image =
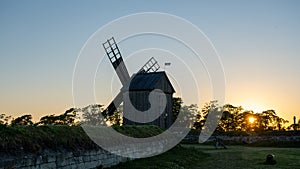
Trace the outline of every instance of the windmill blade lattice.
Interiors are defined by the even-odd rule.
[[[103,46],[107,55],[117,74],[123,86],[129,85],[128,84],[130,80],[130,77],[124,62],[120,51],[114,38],[113,37],[109,39],[104,43],[103,42]],[[105,113],[105,115],[112,115],[123,101],[123,91],[121,90],[109,105],[103,113]],[[156,72],[160,67],[157,62],[153,57],[148,61],[146,63],[137,73],[147,73]]]
[[[104,43],[103,42],[103,46],[109,59],[113,66],[122,84],[123,85],[127,84],[130,79],[130,77],[127,69],[125,65],[119,49],[116,42],[115,43],[115,39],[113,37],[109,39]]]
[[[146,73],[157,72],[155,71],[159,70],[160,66],[159,67],[158,63],[154,58],[153,56],[152,58],[149,58],[151,59],[147,62],[146,63],[138,72],[139,73]]]
[[[104,43],[102,44],[108,57],[114,68],[123,86],[127,84],[129,82],[130,78],[129,74],[124,62],[120,51],[114,38],[113,37],[109,39]],[[117,96],[114,99],[109,105],[104,112],[107,115],[112,115],[117,109],[122,102],[123,100],[123,93],[121,92],[119,92]]]

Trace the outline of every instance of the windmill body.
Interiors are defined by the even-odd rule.
[[[153,57],[136,73],[130,77],[116,42],[115,43],[114,37],[106,41],[103,46],[109,59],[113,66],[123,86],[121,90],[109,105],[106,110],[107,115],[112,115],[118,106],[123,102],[123,125],[156,125],[162,128],[169,128],[172,124],[172,102],[173,94],[175,91],[167,75],[164,71],[158,71],[160,67],[157,62]],[[126,118],[133,114],[134,110],[135,109],[142,112],[147,111],[147,114],[142,114],[142,118],[146,118],[153,113],[160,112],[160,115],[155,119],[151,121],[144,123],[137,122],[130,120]],[[154,92],[157,98],[155,98],[158,102],[158,104],[154,106],[150,104],[149,99],[150,92]],[[160,101],[164,97],[166,102]],[[157,89],[161,92],[156,93]]]
[[[167,128],[171,126],[172,122],[172,102],[173,94],[175,91],[170,82],[165,72],[163,70],[162,72],[142,73],[138,73],[133,75],[130,82],[129,87],[125,87],[126,90],[123,93],[123,116],[124,114],[123,121],[123,125],[140,125],[144,124],[151,125],[156,125],[162,128]],[[133,113],[135,109],[141,111],[145,111],[150,109],[151,105],[149,101],[150,92],[156,89],[160,89],[163,93],[157,93],[158,104],[154,106],[153,105],[154,109],[147,113],[156,113],[160,112],[161,114],[159,117],[152,121],[147,123],[140,123],[129,120],[125,117],[129,114],[126,113]],[[166,103],[162,102],[163,97],[166,97]],[[146,113],[143,118],[149,118]],[[131,102],[133,106],[129,106]]]

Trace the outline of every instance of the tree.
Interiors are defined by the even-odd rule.
[[[78,110],[74,108],[70,108],[64,113],[60,115],[56,116],[54,114],[52,115],[43,116],[37,124],[46,125],[76,125],[77,123],[75,122],[76,118],[76,114],[78,111]]]
[[[176,122],[174,121],[176,120],[182,106],[183,102],[181,98],[179,97],[174,97],[172,101],[173,101],[172,110],[173,115],[172,117],[172,119],[173,117],[172,122]]]
[[[120,126],[122,122],[122,111],[123,113],[122,108],[122,106],[119,107],[121,108],[119,108],[115,111],[114,112],[112,115],[107,115],[105,119],[106,122],[110,125],[116,125]],[[103,112],[102,114],[104,114]],[[105,114],[107,114],[106,112]]]
[[[251,125],[251,122],[249,122],[249,118],[253,118],[256,119],[256,116],[255,116],[253,111],[251,110],[245,110],[245,111],[238,113],[235,118],[237,119],[237,129],[235,130],[244,131],[249,131],[254,130],[254,129],[256,125],[256,121],[254,121]]]
[[[275,124],[277,128],[275,129],[280,130],[285,130],[284,128],[283,126],[282,128],[283,124],[290,122],[289,121],[282,118],[278,116],[277,115],[275,122]]]
[[[180,110],[181,111],[181,115],[179,118],[179,116],[177,117],[181,120],[178,122],[182,123],[184,123],[190,128],[194,128],[195,123],[194,123],[197,118],[197,117],[201,118],[201,114],[199,110],[198,112],[198,108],[197,104],[192,104],[188,106],[187,105],[183,105]]]
[[[195,118],[195,122],[193,128],[195,129],[199,129],[199,130],[203,129],[204,125],[206,122],[206,120],[208,116],[209,112],[216,110],[220,108],[217,103],[217,100],[212,100],[214,101],[211,101],[207,103],[205,103],[204,107],[200,110],[202,111],[198,113]]]
[[[288,122],[288,121],[276,115],[276,114],[275,110],[266,110],[261,113],[257,113],[258,118],[257,119],[258,124],[257,126],[257,130],[261,131],[270,130],[279,130],[283,129],[282,125]]]
[[[276,116],[277,118],[275,111],[273,110],[266,110],[268,111],[264,111],[260,114],[259,119],[260,123],[259,128],[262,130],[273,130],[274,128],[275,127],[269,125],[272,124],[275,120]]]
[[[74,108],[71,108],[69,109],[63,114],[59,116],[58,115],[59,120],[62,125],[76,125],[75,121],[76,119],[76,114],[78,110]]]
[[[218,129],[222,131],[230,131],[241,130],[240,121],[240,117],[239,115],[243,109],[241,106],[239,106],[237,107],[230,104],[227,104],[223,106],[223,112],[220,122],[219,120],[219,124]]]
[[[90,105],[81,109],[82,115],[81,124],[90,125],[94,125],[92,126],[99,125],[106,125],[105,120],[105,118],[101,115],[104,114],[105,114],[103,107],[103,105],[97,104],[93,104],[95,105]],[[107,117],[106,118],[107,120]]]
[[[24,115],[20,117],[16,117],[18,118],[12,120],[11,125],[12,126],[24,126],[33,125],[32,118],[32,116],[30,115]]]
[[[7,126],[8,124],[8,122],[11,117],[12,116],[7,116],[4,114],[0,114],[0,127],[2,125],[3,126]]]

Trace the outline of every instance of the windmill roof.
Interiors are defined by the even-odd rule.
[[[164,71],[160,71],[162,72],[141,73],[134,74],[131,78],[131,81],[129,86],[129,90],[132,91],[138,91],[147,90],[160,89],[164,91],[165,92],[172,93],[176,92],[175,91],[166,74]],[[162,85],[162,83],[166,84],[168,85]],[[163,82],[161,81],[165,81],[168,83]],[[127,88],[128,90],[128,85]]]

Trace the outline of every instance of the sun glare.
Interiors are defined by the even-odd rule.
[[[251,124],[255,122],[253,121],[257,120],[253,117],[249,117],[249,119],[248,119]]]

